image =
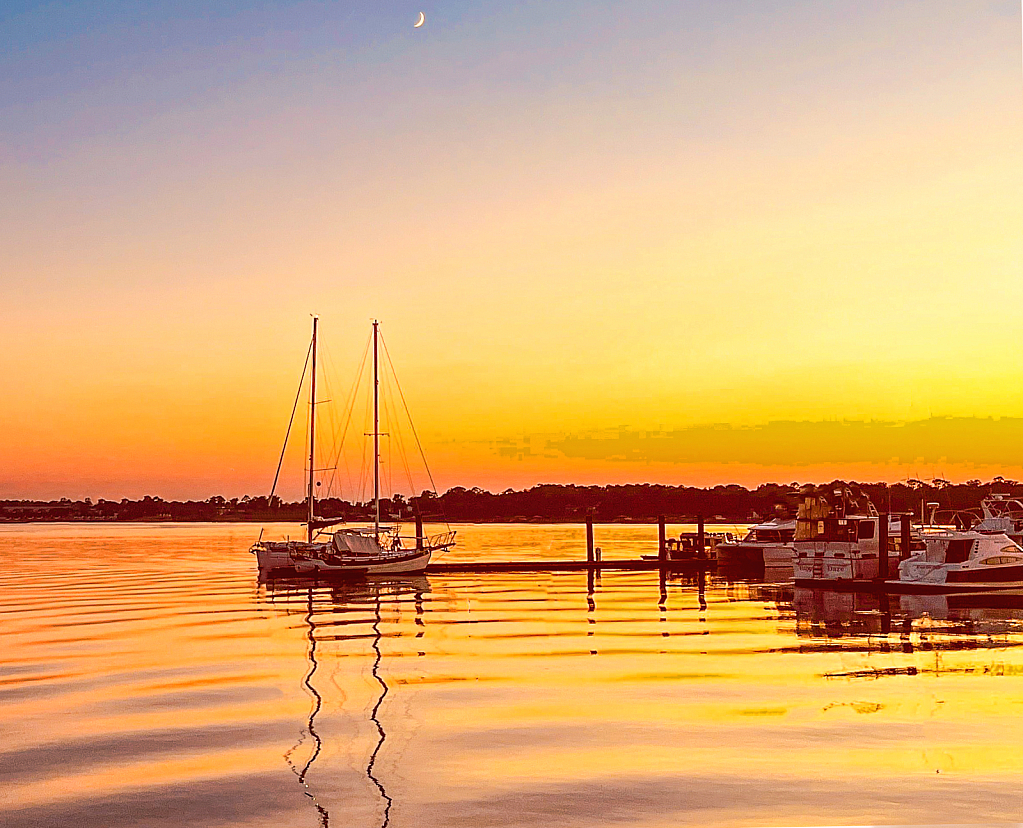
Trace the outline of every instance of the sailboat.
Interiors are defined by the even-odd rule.
[[[415,536],[402,536],[399,524],[385,525],[381,520],[380,496],[380,406],[379,321],[372,321],[373,384],[373,443],[374,519],[372,528],[342,527],[343,518],[317,518],[315,490],[317,317],[313,317],[312,339],[310,345],[311,363],[308,465],[306,539],[302,541],[257,541],[250,550],[256,554],[259,571],[288,570],[300,573],[319,573],[353,576],[421,572],[425,570],[433,553],[446,550],[455,545],[455,531],[449,531],[428,537],[425,533],[421,514],[415,514]]]

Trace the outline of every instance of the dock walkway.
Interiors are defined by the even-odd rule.
[[[706,560],[672,560],[662,561],[655,559],[608,559],[598,561],[576,560],[487,561],[445,562],[430,563],[424,573],[428,574],[507,572],[546,572],[608,570],[629,571],[648,571],[663,568],[667,569],[696,568],[713,566],[715,562]]]

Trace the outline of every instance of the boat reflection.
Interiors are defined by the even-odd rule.
[[[380,686],[381,692],[372,709],[370,717],[376,728],[378,735],[378,741],[371,754],[366,769],[367,776],[377,788],[385,804],[381,828],[386,828],[389,822],[391,809],[393,802],[382,783],[374,773],[374,767],[381,749],[386,739],[386,733],[379,718],[380,708],[389,689],[379,672],[382,655],[380,647],[381,634],[380,629],[380,594],[378,591],[375,597],[372,646],[374,653],[374,660],[372,668],[372,675]]]
[[[307,595],[306,621],[308,646],[307,653],[309,668],[303,679],[303,684],[314,700],[305,729],[300,736],[299,741],[283,755],[285,760],[302,785],[304,795],[308,797],[319,814],[321,827],[329,828],[329,813],[318,801],[306,782],[306,777],[311,767],[322,751],[322,740],[315,728],[315,718],[322,708],[323,699],[313,684],[312,679],[319,667],[316,654],[317,641],[315,635],[313,590],[309,589]],[[292,760],[292,755],[301,747],[307,734],[313,739],[313,751],[300,769]]]
[[[891,595],[884,593],[846,592],[767,584],[747,584],[747,599],[775,603],[780,617],[794,620],[794,631],[800,639],[811,639],[826,647],[838,646],[846,650],[912,653],[916,651],[954,651],[1005,648],[1023,646],[1023,593],[998,592],[942,595]]]
[[[716,572],[716,580],[732,583],[740,582],[761,583],[791,583],[793,579],[793,570],[791,565],[766,565],[761,562],[739,559],[719,563]]]
[[[791,581],[759,568],[733,566],[719,569],[714,579],[715,583],[725,588],[731,599],[775,602],[782,615],[786,612],[795,617],[795,633],[802,638],[838,639],[877,636],[900,633],[904,650],[913,651],[912,633],[922,633],[929,650],[930,644],[925,636],[943,635],[942,648],[966,649],[978,646],[973,639],[990,636],[1006,636],[1023,633],[1023,590],[1001,590],[985,592],[925,594],[893,594],[877,591],[843,591],[794,586]]]
[[[317,812],[322,828],[330,827],[330,812],[318,799],[307,778],[323,749],[323,740],[317,730],[316,721],[324,706],[324,698],[313,679],[322,665],[318,648],[325,642],[359,641],[367,637],[359,628],[367,622],[362,612],[369,608],[370,643],[372,658],[370,673],[379,688],[369,714],[369,720],[375,729],[376,741],[365,766],[365,776],[378,792],[382,806],[380,827],[388,828],[393,801],[376,770],[377,762],[388,735],[380,718],[381,708],[390,689],[381,673],[382,605],[405,603],[411,596],[415,609],[415,623],[420,629],[415,637],[424,635],[424,597],[430,593],[430,581],[422,574],[360,580],[327,580],[296,577],[259,579],[268,603],[287,614],[302,614],[306,629],[308,670],[301,681],[313,703],[297,743],[283,755]],[[312,743],[310,755],[301,766],[291,758],[309,738]]]

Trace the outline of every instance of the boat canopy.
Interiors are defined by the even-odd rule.
[[[374,535],[351,532],[338,532],[333,535],[333,544],[336,551],[343,555],[345,554],[358,556],[363,555],[379,556],[382,550]]]

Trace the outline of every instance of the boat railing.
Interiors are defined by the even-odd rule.
[[[454,545],[454,539],[457,531],[451,530],[427,538],[427,543],[429,546],[434,548],[443,547]]]
[[[429,536],[423,536],[422,540],[425,546],[432,549],[443,547],[448,547],[454,545],[454,539],[456,535],[456,530],[449,531]],[[420,539],[413,535],[401,535],[396,537],[401,546],[408,548],[414,547]]]

